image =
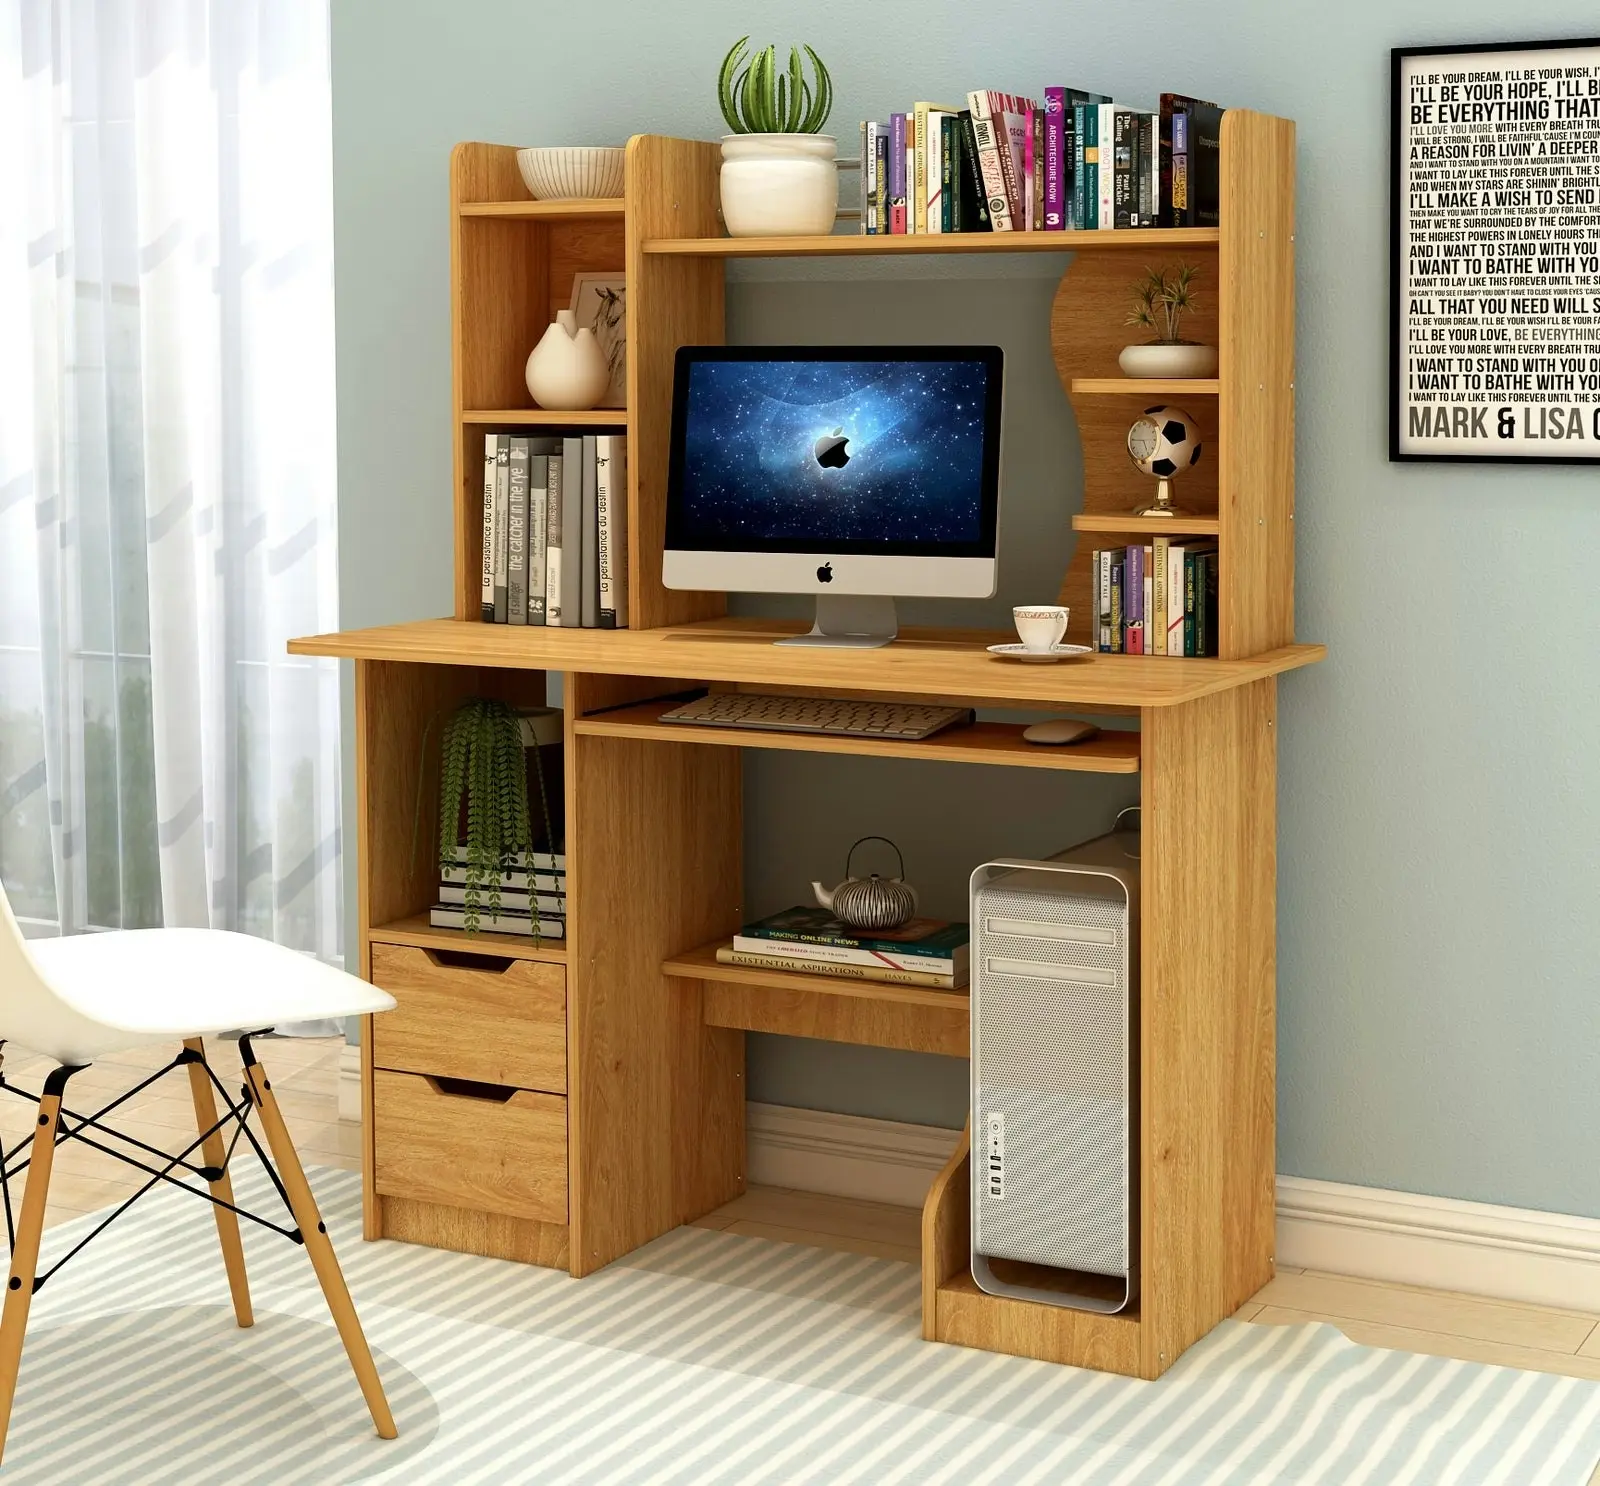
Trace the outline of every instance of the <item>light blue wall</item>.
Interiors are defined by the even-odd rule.
[[[1385,461],[1388,47],[1397,44],[1580,35],[1597,30],[1590,3],[1458,1],[1415,23],[1394,3],[1154,0],[929,6],[908,1],[563,5],[517,0],[334,0],[333,32],[343,618],[352,627],[448,611],[450,496],[446,161],[455,140],[609,143],[639,129],[709,137],[720,132],[711,81],[724,46],[742,32],[813,41],[835,69],[837,132],[915,98],[1070,80],[1140,103],[1167,86],[1299,120],[1298,634],[1329,643],[1330,661],[1281,684],[1279,1170],[1289,1173],[1600,1216],[1593,1150],[1600,1092],[1600,633],[1590,581],[1600,540],[1600,481],[1589,471],[1391,466]],[[1001,603],[1039,595],[1062,560],[1077,442],[1043,353],[1044,282],[1036,262],[1005,283],[970,278],[971,265],[924,269],[909,283],[852,280],[813,266],[738,279],[730,295],[731,333],[748,340],[890,337],[919,312],[944,317],[923,335],[987,334],[1006,343],[1013,376],[1008,425],[1008,538]],[[1035,850],[1104,824],[1116,800],[1062,785],[1048,796],[933,766],[840,765],[774,756],[749,768],[750,908],[779,907],[806,877],[832,871],[857,819],[901,833],[936,901],[953,909],[962,866],[997,848]],[[960,1065],[765,1038],[752,1049],[753,1096],[917,1120],[953,1122],[960,1107]],[[837,829],[819,820],[818,799],[837,802]]]

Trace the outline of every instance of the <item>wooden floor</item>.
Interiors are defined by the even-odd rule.
[[[257,1038],[254,1043],[304,1163],[358,1170],[360,1165],[359,1127],[337,1120],[337,1075],[342,1039]],[[57,1148],[50,1185],[46,1227],[124,1201],[149,1179],[144,1174],[75,1140]],[[179,1068],[120,1107],[108,1121],[133,1136],[176,1155],[197,1135],[187,1072]],[[68,1084],[67,1107],[89,1115],[169,1061],[178,1049],[162,1047],[109,1057],[76,1074]],[[0,1093],[0,1136],[8,1150],[32,1130],[35,1106],[15,1095]],[[6,1080],[36,1092],[52,1064],[11,1044],[3,1049]],[[236,1094],[243,1081],[235,1043],[209,1043],[208,1056],[225,1087]]]

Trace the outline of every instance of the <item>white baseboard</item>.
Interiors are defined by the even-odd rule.
[[[359,1123],[361,1118],[362,1103],[361,1094],[361,1055],[359,1046],[347,1044],[341,1049],[338,1070],[337,1095],[338,1120]]]
[[[1462,1292],[1502,1300],[1600,1313],[1600,1220],[1292,1177],[1277,1178],[1277,1261],[1278,1265]],[[956,1145],[956,1131],[751,1102],[747,1107],[747,1176],[751,1183],[920,1207],[934,1177]]]

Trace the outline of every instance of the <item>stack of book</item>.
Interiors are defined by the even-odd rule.
[[[1219,224],[1221,107],[1183,95],[1163,93],[1157,111],[1117,105],[1106,95],[1056,85],[1043,89],[1043,101],[985,89],[968,93],[965,107],[919,102],[908,112],[861,123],[861,232],[869,234],[1215,226]]]
[[[1201,657],[1217,655],[1217,547],[1211,543],[1180,544],[1167,537],[1155,537],[1150,545],[1095,550],[1091,556],[1091,597],[1095,615],[1097,649],[1103,652]]]
[[[567,916],[563,720],[560,708],[529,708],[517,714],[523,745],[533,851],[513,853],[504,871],[478,880],[476,919],[478,931],[564,939]],[[464,799],[459,812],[457,842],[450,862],[441,869],[437,900],[429,913],[432,927],[466,929],[470,916],[467,909],[469,853],[467,847],[468,810]],[[498,885],[498,909],[491,912],[491,894]]]
[[[730,944],[717,950],[720,963],[955,990],[966,985],[968,977],[968,924],[917,918],[897,929],[871,932],[851,928],[821,908],[795,907],[745,926]]]
[[[626,438],[621,433],[543,438],[489,432],[484,447],[481,605],[484,623],[599,628],[628,627]]]

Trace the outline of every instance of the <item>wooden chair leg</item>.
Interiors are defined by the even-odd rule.
[[[38,1110],[25,1189],[17,1224],[3,1311],[0,1315],[0,1456],[4,1450],[33,1290],[65,1080],[77,1069],[57,1068],[48,1076]]]
[[[238,1327],[247,1328],[253,1326],[253,1315],[238,1217],[230,1208],[214,1206],[213,1211]],[[198,1038],[185,1039],[183,1046],[201,1058],[202,1062],[189,1062],[187,1068],[198,1133],[210,1130],[217,1124],[217,1113],[212,1084],[205,1068],[203,1039]],[[205,1165],[220,1169],[226,1157],[226,1144],[219,1130],[207,1138],[200,1148]],[[230,1178],[224,1170],[220,1178],[208,1183],[212,1196],[231,1205],[235,1201]]]
[[[250,1052],[244,1071],[294,1216],[327,1303],[368,1406],[380,1438],[396,1438],[397,1431],[383,1387],[329,1238],[263,1067]]]

